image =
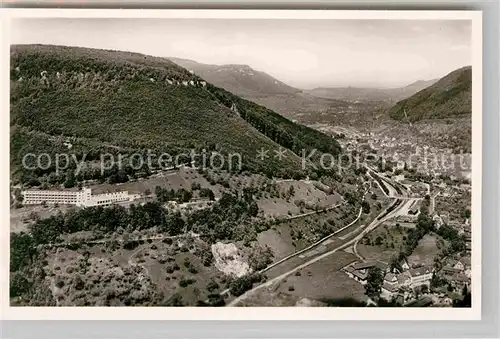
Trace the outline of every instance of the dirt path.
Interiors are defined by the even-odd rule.
[[[136,251],[129,257],[128,262],[129,265],[132,266],[136,267],[137,266],[141,267],[145,272],[146,275],[150,274],[148,268],[143,265],[140,264],[132,260],[137,254],[143,250],[144,249],[139,249]]]
[[[295,219],[305,217],[330,211],[341,206],[342,205],[346,203],[344,201],[333,206],[317,211],[313,211],[297,215],[288,217],[288,218],[282,220],[285,221],[293,220]]]
[[[174,239],[181,238],[191,236],[189,237],[198,238],[202,235],[189,232],[178,235],[173,236],[163,235],[158,235],[146,237],[142,237],[130,239],[112,239],[110,238],[97,240],[81,241],[68,242],[52,244],[45,244],[38,246],[41,248],[47,248],[67,246],[76,244],[81,245],[93,245],[104,244],[108,242],[115,241],[119,243],[134,241],[162,240],[167,239]]]

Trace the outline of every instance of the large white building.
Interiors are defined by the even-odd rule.
[[[83,207],[94,206],[104,206],[120,202],[133,201],[141,196],[137,194],[130,194],[126,191],[100,194],[92,194],[90,188],[83,188],[82,190],[64,191],[42,190],[27,190],[22,192],[24,205],[31,205],[44,203],[55,204],[55,203],[62,204],[70,204]]]

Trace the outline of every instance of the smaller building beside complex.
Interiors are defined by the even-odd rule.
[[[91,189],[89,188],[84,188],[81,190],[68,190],[64,191],[46,190],[27,190],[22,192],[24,205],[32,205],[45,203],[52,204],[69,204],[83,207],[96,206],[104,206],[122,202],[133,201],[141,196],[137,194],[130,194],[126,191],[108,193],[98,194],[92,194]]]
[[[368,270],[373,267],[379,267],[384,274],[388,270],[388,266],[386,264],[376,261],[371,261],[369,262],[355,262],[350,264],[343,268],[344,272],[351,278],[363,285],[367,284]]]

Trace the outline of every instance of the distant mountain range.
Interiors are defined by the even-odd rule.
[[[355,101],[382,101],[395,102],[404,99],[429,86],[435,83],[439,79],[435,79],[431,80],[419,80],[407,86],[399,88],[382,89],[378,88],[343,87],[333,88],[327,88],[323,87],[317,88],[307,91],[310,94],[316,97],[340,100]]]
[[[206,80],[235,94],[246,98],[282,94],[290,94],[302,92],[301,90],[290,86],[278,80],[264,72],[258,71],[247,65],[212,65],[199,63],[191,60],[170,57],[170,60],[183,67],[193,72]]]
[[[275,111],[290,119],[303,119],[308,116],[307,120],[314,119],[314,115],[323,115],[338,112],[347,111],[349,106],[354,102],[368,103],[373,102],[378,102],[382,105],[390,107],[394,103],[409,97],[435,83],[438,79],[417,81],[405,87],[388,89],[351,87],[331,88],[322,87],[309,90],[302,90],[288,85],[264,72],[256,70],[247,65],[212,65],[200,63],[192,60],[170,57],[168,59],[213,84],[239,96],[257,103]]]
[[[212,65],[199,63],[191,60],[171,57],[168,59],[183,67],[213,84],[241,97],[252,101],[275,111],[288,118],[293,119],[305,113],[316,112],[323,112],[332,107],[346,106],[349,104],[342,101],[324,98],[318,98],[300,89],[295,88],[286,84],[264,72],[258,71],[246,65]]]
[[[466,66],[450,73],[433,84],[409,97],[396,103],[389,111],[389,116],[394,119],[401,120],[416,121],[426,119],[432,119],[451,118],[471,115],[471,109],[472,70],[471,66]]]

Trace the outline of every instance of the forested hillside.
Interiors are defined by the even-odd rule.
[[[23,155],[29,152],[48,152],[54,154],[71,146],[71,152],[81,157],[90,153],[86,160],[98,159],[101,152],[131,152],[148,148],[158,152],[167,152],[174,155],[193,149],[215,151],[225,154],[236,152],[242,154],[244,169],[263,172],[269,175],[285,176],[302,175],[299,156],[290,156],[280,161],[271,156],[263,161],[256,157],[257,151],[262,148],[273,150],[282,146],[300,155],[303,149],[308,151],[314,149],[335,154],[341,151],[336,141],[317,131],[294,123],[268,109],[238,97],[213,85],[166,59],[125,52],[99,50],[83,48],[41,45],[19,45],[11,48],[11,161],[13,170],[18,171]],[[35,173],[21,171],[24,181],[49,173],[50,169]]]
[[[459,117],[469,115],[473,112],[471,108],[472,70],[470,66],[461,68],[450,73],[434,84],[418,92],[412,96],[397,103],[388,111],[391,118],[399,120],[406,120],[412,122],[427,119],[438,119]]]

